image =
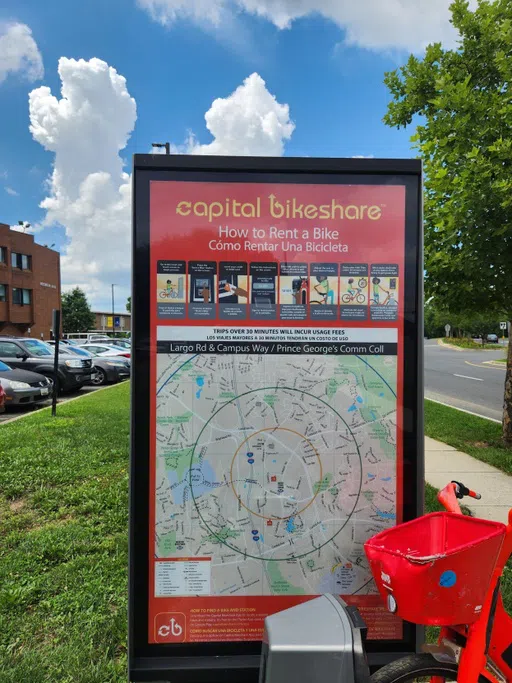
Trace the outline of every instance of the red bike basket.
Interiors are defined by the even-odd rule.
[[[478,619],[501,548],[506,529],[504,524],[447,512],[440,512],[427,515],[384,531],[369,539],[364,546],[376,584],[390,611],[395,612],[402,618],[413,623],[428,625],[445,625],[468,624]]]

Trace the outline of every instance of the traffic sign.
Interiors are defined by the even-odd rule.
[[[505,330],[507,329],[507,322],[500,322],[500,329]]]
[[[448,337],[449,334],[451,329],[451,325],[450,324],[446,324],[445,327],[445,332]]]

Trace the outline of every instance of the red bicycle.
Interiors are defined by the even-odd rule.
[[[412,681],[475,683],[503,683],[512,681],[512,619],[505,610],[500,589],[500,583],[504,569],[512,553],[512,509],[509,513],[508,525],[463,515],[459,503],[464,496],[481,497],[459,482],[452,482],[438,493],[438,499],[447,511],[427,515],[377,534],[364,545],[376,583],[390,611],[413,623],[441,626],[437,644],[423,646],[421,654],[407,656],[383,667],[372,676],[373,683],[406,683]]]

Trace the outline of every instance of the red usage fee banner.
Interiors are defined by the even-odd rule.
[[[360,608],[374,639],[401,638],[401,622],[384,610],[376,591],[362,547],[367,538],[402,519],[403,286],[405,249],[405,190],[403,186],[153,181],[150,187],[151,348],[149,609],[148,638],[151,643],[261,640],[264,617],[323,593],[337,593]]]

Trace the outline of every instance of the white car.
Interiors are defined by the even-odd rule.
[[[92,343],[83,344],[80,348],[85,349],[89,351],[93,354],[101,356],[122,356],[125,358],[130,359],[131,356],[130,351],[126,350],[126,349],[109,344]]]

